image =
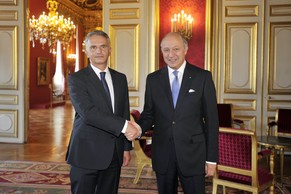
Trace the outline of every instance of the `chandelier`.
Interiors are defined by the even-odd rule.
[[[192,31],[193,17],[189,14],[187,15],[182,9],[181,13],[177,14],[174,14],[174,16],[171,20],[171,32],[177,32],[181,34],[186,40],[189,40],[192,36]]]
[[[30,42],[31,40],[34,48],[36,39],[42,44],[42,48],[44,49],[44,45],[47,43],[49,47],[51,53],[55,52],[56,45],[58,41],[66,48],[75,36],[75,31],[76,27],[69,17],[67,20],[63,15],[58,16],[58,12],[56,12],[58,6],[58,2],[54,0],[47,0],[46,5],[49,11],[47,16],[44,11],[37,20],[34,15],[29,20],[29,24]]]

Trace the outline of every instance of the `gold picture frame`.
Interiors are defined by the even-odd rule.
[[[50,59],[48,58],[38,57],[37,62],[37,85],[49,85],[50,81]]]

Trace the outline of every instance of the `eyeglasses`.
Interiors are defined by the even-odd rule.
[[[95,52],[99,49],[101,50],[99,51],[104,51],[109,47],[107,45],[95,46],[97,45],[93,45],[89,47],[90,52]]]

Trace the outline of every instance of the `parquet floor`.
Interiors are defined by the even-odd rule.
[[[70,136],[71,132],[74,115],[74,111],[70,102],[66,102],[64,106],[55,107],[51,109],[31,109],[29,112],[29,120],[28,139],[27,143],[23,144],[0,143],[0,160],[8,160],[31,161],[38,161],[65,162],[66,151]],[[291,176],[291,169],[290,164],[291,160],[291,156],[286,156],[284,163],[284,174]],[[132,159],[129,166],[136,166],[135,152],[131,152]],[[274,167],[279,167],[278,159]]]
[[[74,117],[74,111],[72,106],[70,102],[66,102],[65,106],[60,106],[49,109],[33,109],[29,110],[29,121],[28,138],[27,143],[24,144],[0,143],[0,160],[8,160],[31,161],[42,161],[61,162],[65,162],[65,158],[68,144],[72,128],[73,121]],[[135,154],[131,152],[132,158],[130,165],[135,165]]]

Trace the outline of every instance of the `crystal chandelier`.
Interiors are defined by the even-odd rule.
[[[171,20],[171,32],[177,32],[181,34],[186,40],[189,40],[192,36],[192,31],[193,17],[189,14],[187,15],[182,9],[181,13],[177,14],[174,14],[174,16]]]
[[[61,41],[59,42],[66,47],[63,48],[66,48],[75,36],[75,31],[76,27],[69,17],[67,20],[63,15],[58,16],[58,12],[56,12],[58,6],[58,2],[54,0],[48,0],[46,5],[49,11],[49,15],[45,15],[45,11],[37,20],[34,15],[29,20],[29,24],[30,42],[31,40],[34,48],[35,44],[35,40],[39,40],[42,45],[43,50],[46,43],[47,43],[49,47],[51,53],[55,52],[57,41]]]

